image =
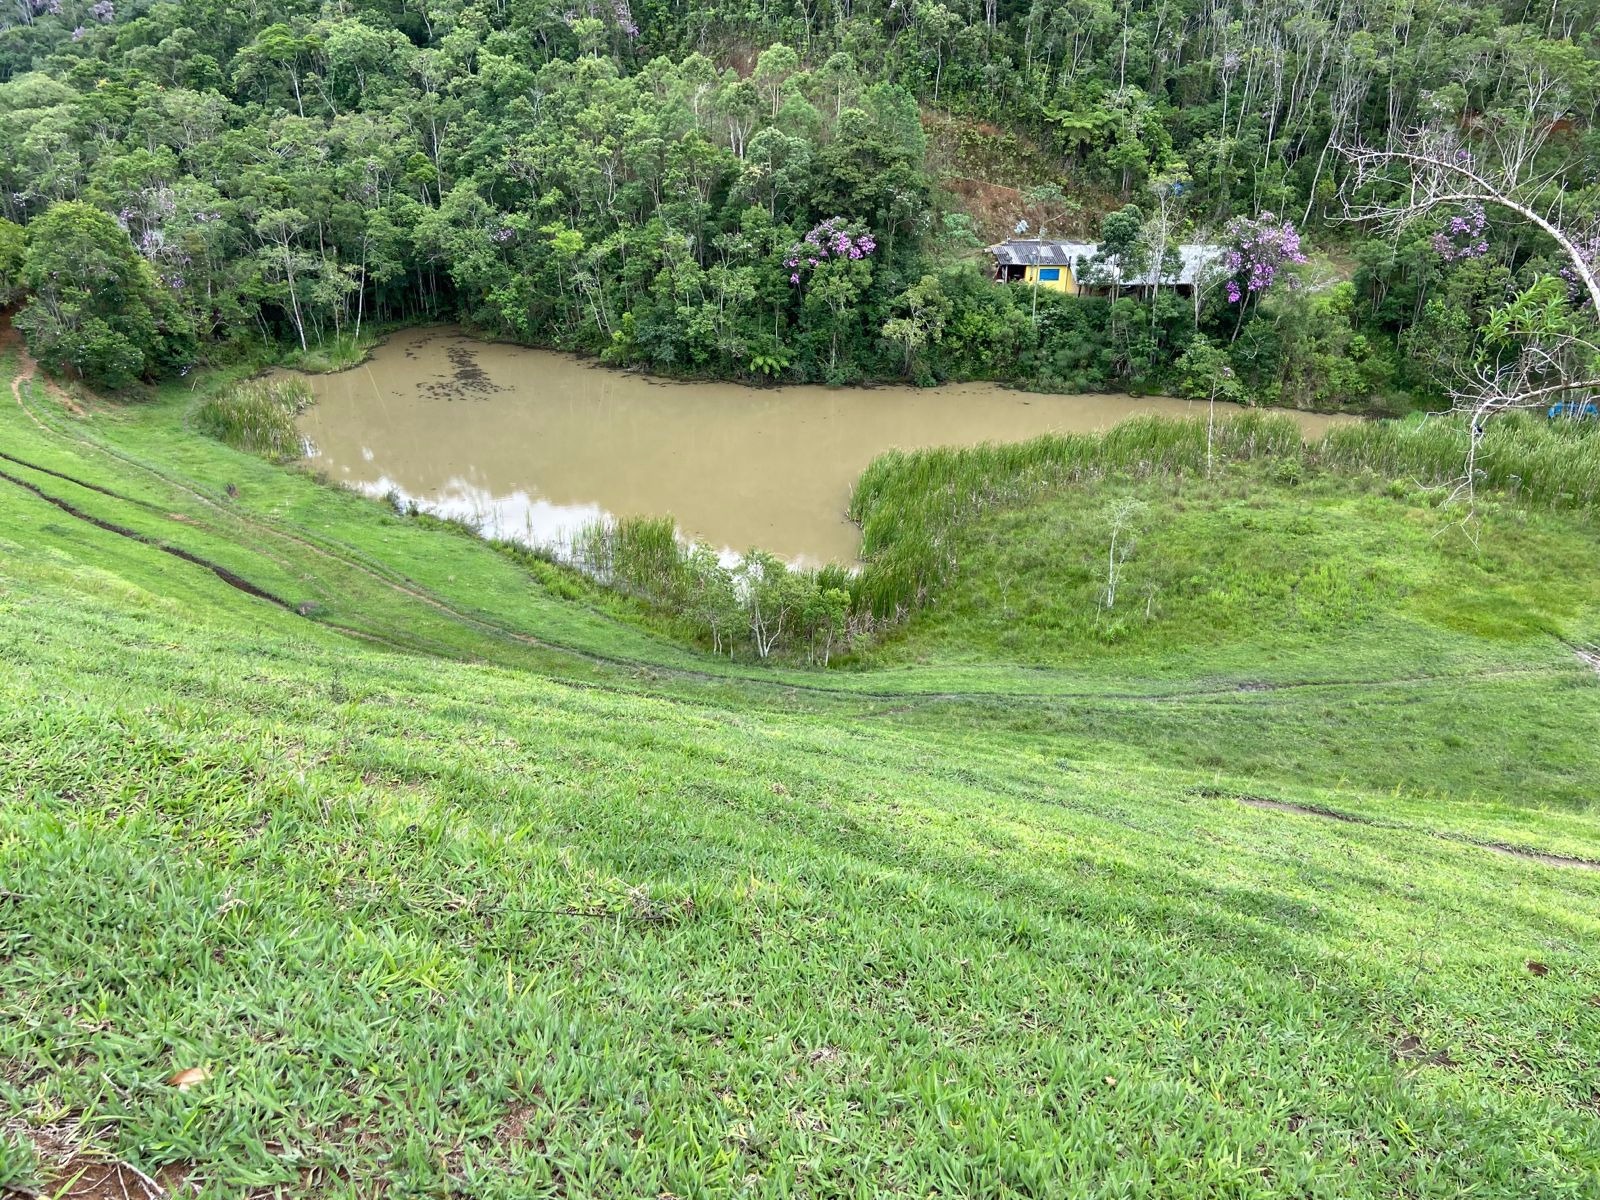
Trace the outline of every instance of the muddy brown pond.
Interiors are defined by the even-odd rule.
[[[1119,395],[1036,396],[988,384],[850,389],[798,386],[765,389],[722,383],[667,382],[605,368],[569,355],[473,340],[451,329],[405,331],[384,342],[364,365],[337,374],[307,377],[317,401],[300,419],[311,465],[333,479],[375,496],[393,495],[432,513],[474,521],[484,534],[559,549],[586,523],[606,516],[672,515],[684,533],[732,552],[757,546],[796,562],[854,561],[859,533],[845,518],[853,483],[871,459],[887,449],[1016,441],[1043,433],[1099,431],[1135,414],[1203,415],[1203,403]],[[1295,413],[1310,436],[1325,430],[1331,418]]]

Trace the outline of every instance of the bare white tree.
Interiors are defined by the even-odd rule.
[[[1499,209],[1538,229],[1554,246],[1563,262],[1559,277],[1540,280],[1496,314],[1498,340],[1494,351],[1463,372],[1449,389],[1455,409],[1471,417],[1472,434],[1465,485],[1470,491],[1485,420],[1499,411],[1533,407],[1600,394],[1600,301],[1600,209],[1577,209],[1557,155],[1549,153],[1551,136],[1563,123],[1558,88],[1535,75],[1525,90],[1525,110],[1514,118],[1481,123],[1467,134],[1453,127],[1426,127],[1399,138],[1385,148],[1341,144],[1337,149],[1351,169],[1344,186],[1344,217],[1396,232],[1431,215]],[[1456,246],[1449,228],[1435,240],[1442,253],[1458,257],[1483,251],[1483,245]]]
[[[1102,594],[1102,606],[1109,611],[1115,607],[1123,566],[1133,552],[1135,533],[1148,507],[1140,500],[1126,496],[1115,501],[1107,508],[1105,518],[1109,527],[1109,541],[1106,582]]]
[[[1566,212],[1569,195],[1559,169],[1537,167],[1552,121],[1529,127],[1497,127],[1470,146],[1460,133],[1440,127],[1423,128],[1403,138],[1397,146],[1385,149],[1342,145],[1337,148],[1352,168],[1345,190],[1345,217],[1395,230],[1443,209],[1482,205],[1507,211],[1535,226],[1554,242],[1585,295],[1596,322],[1600,325],[1600,212]],[[1370,200],[1360,198],[1375,187],[1384,191],[1384,185],[1397,185],[1399,195]]]

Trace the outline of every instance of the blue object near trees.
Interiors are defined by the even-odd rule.
[[[1600,408],[1594,400],[1580,401],[1561,401],[1551,405],[1547,413],[1549,419],[1567,418],[1588,419],[1600,419]]]

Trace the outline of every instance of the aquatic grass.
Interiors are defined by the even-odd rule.
[[[1476,486],[1503,492],[1539,506],[1560,509],[1589,509],[1600,506],[1600,434],[1591,422],[1549,421],[1536,414],[1512,413],[1487,422],[1475,460]],[[1332,428],[1314,447],[1309,457],[1332,469],[1365,471],[1394,480],[1414,480],[1431,488],[1463,482],[1471,435],[1468,423],[1461,418],[1422,415],[1395,422],[1366,422]]]
[[[370,330],[358,338],[352,333],[345,333],[313,344],[304,351],[291,347],[278,351],[275,356],[287,367],[315,374],[330,373],[345,370],[360,364],[366,357],[378,340],[380,331]]]
[[[807,661],[825,666],[870,629],[870,622],[852,618],[854,575],[835,563],[815,570],[791,565],[758,549],[749,549],[731,567],[709,544],[684,539],[672,518],[629,517],[591,521],[573,539],[573,563],[597,582],[647,606],[655,616],[675,621],[680,630],[717,653],[744,648],[762,660],[803,655]]]
[[[304,440],[295,423],[295,417],[312,403],[312,393],[307,382],[294,378],[249,379],[231,384],[203,400],[195,411],[195,423],[201,431],[235,448],[279,462],[294,460],[304,452]]]
[[[664,602],[680,592],[688,553],[672,517],[625,516],[620,518],[601,518],[585,523],[572,538],[572,552],[574,563],[594,579],[628,593]]]

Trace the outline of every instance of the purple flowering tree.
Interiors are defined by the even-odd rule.
[[[790,284],[802,287],[819,267],[830,261],[858,261],[868,258],[878,246],[870,232],[851,228],[843,217],[836,216],[819,223],[799,241],[790,246],[783,264],[790,270]]]
[[[1225,228],[1226,245],[1222,264],[1227,274],[1222,286],[1228,303],[1239,308],[1234,334],[1236,338],[1246,310],[1276,285],[1295,287],[1298,280],[1286,269],[1309,261],[1302,249],[1300,235],[1291,221],[1278,219],[1272,212],[1263,211],[1255,217],[1236,217]]]
[[[1596,220],[1590,230],[1573,236],[1573,251],[1576,262],[1568,263],[1559,268],[1558,273],[1567,284],[1574,300],[1580,302],[1584,299],[1585,282],[1580,271],[1580,266],[1587,266],[1591,275],[1600,273],[1600,220]]]
[[[1455,262],[1481,257],[1487,253],[1489,248],[1485,235],[1487,224],[1485,209],[1481,203],[1474,202],[1467,205],[1463,213],[1452,216],[1444,228],[1434,233],[1430,241],[1432,248],[1445,262]]]
[[[639,28],[631,12],[629,0],[613,0],[612,11],[618,28],[629,40],[636,39],[639,35]]]
[[[804,306],[815,313],[830,332],[829,371],[837,368],[840,335],[855,315],[856,303],[872,280],[871,257],[878,247],[871,232],[850,225],[844,217],[833,217],[820,223],[789,248],[784,260],[791,284],[802,289]]]

